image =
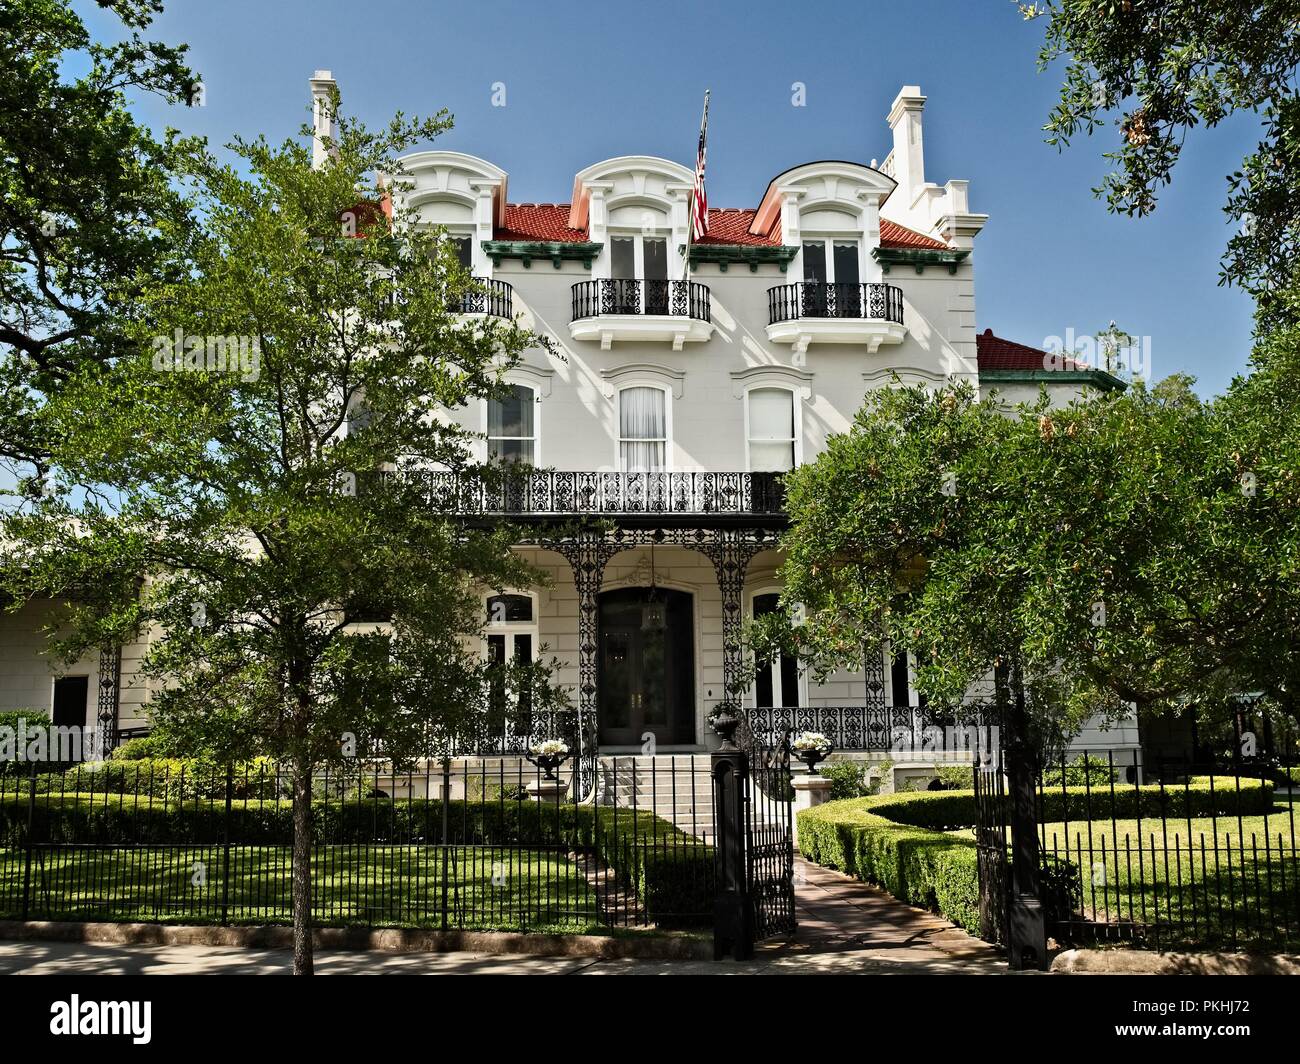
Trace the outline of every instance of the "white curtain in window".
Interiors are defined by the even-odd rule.
[[[620,462],[624,472],[654,472],[664,470],[667,437],[665,395],[662,390],[650,387],[631,387],[620,391]]]
[[[794,469],[794,423],[793,392],[783,389],[756,389],[749,392],[749,449],[751,470],[758,472],[781,472]]]

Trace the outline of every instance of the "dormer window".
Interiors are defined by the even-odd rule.
[[[615,313],[667,314],[669,310],[667,240],[661,237],[639,236],[612,236],[611,241],[611,279],[632,283],[615,286]]]
[[[472,250],[472,242],[469,236],[453,236],[447,238],[456,256],[459,265],[467,272],[472,272],[473,265]]]

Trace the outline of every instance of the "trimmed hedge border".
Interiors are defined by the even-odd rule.
[[[797,813],[800,853],[811,862],[841,871],[882,888],[900,900],[938,913],[969,932],[979,933],[979,896],[977,854],[975,840],[945,833],[949,830],[973,826],[975,819],[974,791],[909,792],[829,802]],[[1234,781],[1202,777],[1183,788],[1129,787],[1099,792],[1080,787],[1043,795],[1042,821],[1082,820],[1088,810],[1094,819],[1173,816],[1236,815],[1259,814],[1272,805],[1272,786],[1264,781],[1243,782],[1239,792]],[[1078,871],[1067,861],[1059,861],[1047,874],[1042,893],[1049,911],[1048,919],[1067,917],[1076,900]]]

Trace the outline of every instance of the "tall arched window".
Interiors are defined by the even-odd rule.
[[[747,395],[747,442],[749,470],[756,472],[785,472],[794,468],[797,461],[797,422],[794,391],[784,388],[752,388]]]
[[[666,470],[668,461],[668,423],[667,394],[663,389],[651,386],[628,386],[618,392],[619,442],[619,469],[624,472],[656,472]]]
[[[537,445],[536,392],[526,385],[512,384],[506,385],[500,395],[487,399],[487,456],[490,461],[535,465],[537,461]]]

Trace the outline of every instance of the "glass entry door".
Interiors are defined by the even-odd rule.
[[[599,618],[600,653],[598,666],[599,742],[606,746],[641,746],[649,732],[657,745],[694,744],[694,662],[692,597],[686,593],[662,589],[630,588],[605,593],[600,597]]]

